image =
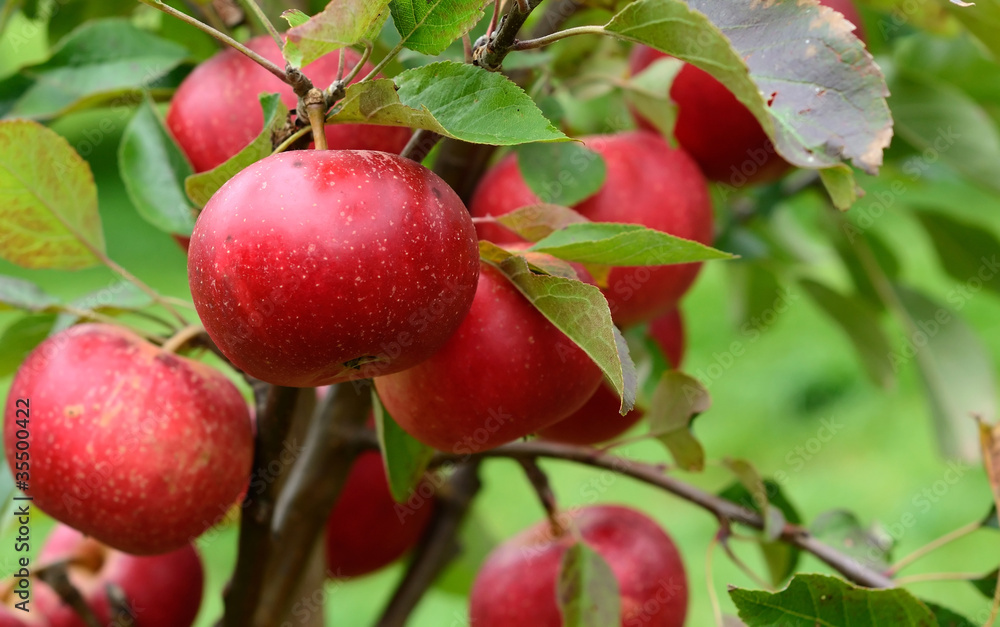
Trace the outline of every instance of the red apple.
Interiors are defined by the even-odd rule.
[[[576,530],[554,538],[548,521],[538,524],[500,545],[488,558],[477,575],[470,597],[470,624],[476,627],[560,627],[564,624],[557,602],[557,583],[562,556],[579,538],[606,561],[615,575],[621,595],[622,626],[680,627],[684,624],[688,600],[688,587],[681,557],[668,535],[652,520],[636,510],[619,506],[590,506],[572,512],[570,523]]]
[[[755,117],[726,87],[706,72],[686,63],[674,79],[669,95],[679,108],[674,131],[677,141],[698,163],[707,178],[737,187],[750,183],[761,183],[775,180],[784,174],[790,166],[775,151],[772,143]],[[634,48],[630,60],[630,70],[636,75],[657,60],[668,56],[651,48],[639,45]],[[854,32],[864,41],[865,37],[860,16],[850,0],[821,0],[821,3],[841,13],[859,28]],[[659,132],[654,125],[637,114],[636,119],[639,126],[654,132]]]
[[[210,527],[224,514],[247,483],[254,454],[248,405],[236,387],[222,374],[206,365],[166,352],[125,329],[105,324],[82,324],[51,336],[32,351],[16,373],[6,404],[4,434],[7,461],[17,474],[15,455],[28,443],[30,491],[36,505],[53,517],[117,549],[136,554],[160,554],[178,549]],[[26,401],[29,419],[24,421]]]
[[[68,571],[70,580],[103,624],[110,625],[112,616],[106,589],[107,584],[114,584],[122,590],[134,617],[136,627],[191,627],[201,604],[204,575],[201,561],[194,547],[190,544],[171,552],[154,556],[135,556],[111,549],[67,526],[59,525],[54,530],[39,553],[38,566],[59,561],[74,560]],[[36,611],[46,618],[50,627],[85,627],[85,622],[44,583],[36,583],[34,588]]]
[[[697,166],[684,151],[670,148],[661,136],[644,131],[582,138],[586,145],[603,156],[607,165],[607,179],[599,192],[573,207],[591,221],[641,224],[683,238],[709,244],[713,237],[712,208],[706,183]],[[652,267],[625,267],[612,269],[608,279],[608,288],[604,288],[615,322],[622,327],[653,319],[670,311],[692,284],[700,268],[699,263]],[[518,208],[540,202],[527,186],[520,172],[515,155],[510,154],[485,174],[475,193],[469,210],[477,217],[502,215]],[[521,241],[516,235],[497,225],[478,225],[480,237],[498,243]]]
[[[264,119],[257,97],[261,93],[280,93],[284,104],[294,111],[298,101],[291,87],[238,51],[227,48],[199,66],[183,81],[172,99],[165,122],[197,173],[209,170],[229,159],[252,141],[262,131]],[[373,125],[332,124],[326,126],[327,141],[330,149],[378,150],[397,153],[403,149],[411,133],[409,128]],[[304,68],[303,72],[321,89],[328,87],[336,78],[339,64],[339,50],[323,57]],[[277,44],[269,36],[258,36],[244,44],[253,51],[284,68],[285,63]],[[344,50],[348,70],[361,59],[359,53],[349,48]],[[374,67],[367,63],[354,81],[362,79]]]
[[[641,409],[636,408],[624,416],[620,414],[620,399],[616,393],[605,384],[600,385],[585,405],[565,419],[538,432],[539,436],[545,439],[571,444],[584,445],[591,445],[610,440],[624,433],[641,419],[644,413]],[[684,353],[684,333],[682,319],[677,309],[655,320],[650,325],[649,334],[657,343],[672,367],[679,368]]]
[[[397,560],[417,543],[433,513],[433,487],[426,481],[415,493],[409,503],[396,504],[389,490],[381,453],[369,451],[361,454],[354,462],[342,491],[327,521],[325,539],[328,573],[337,578],[360,576],[377,570]]]
[[[415,438],[440,450],[462,454],[489,449],[529,434],[556,422],[579,408],[594,391],[602,378],[601,370],[583,351],[553,325],[495,268],[484,263],[472,307],[458,329],[441,349],[427,361],[407,370],[375,379],[375,386],[383,403],[392,417]]]
[[[14,603],[20,603],[21,599],[17,597],[12,597],[8,598],[8,593],[3,590],[0,594],[0,627],[49,627],[45,620],[40,616],[35,608],[34,601],[28,602],[29,612],[14,608]]]
[[[439,349],[461,323],[475,295],[479,266],[475,229],[463,203],[448,185],[431,171],[410,160],[381,152],[308,150],[275,154],[241,171],[213,196],[198,218],[189,248],[189,281],[195,305],[208,334],[232,363],[254,377],[283,386],[312,387],[399,371],[423,361]]]

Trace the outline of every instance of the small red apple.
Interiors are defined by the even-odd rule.
[[[50,515],[117,549],[136,554],[159,554],[183,547],[217,521],[247,484],[254,451],[247,402],[229,379],[204,364],[166,352],[125,329],[107,324],[82,324],[53,335],[32,351],[18,370],[11,387],[5,410],[4,439],[7,459],[14,473],[21,441],[29,443],[30,493],[36,505]],[[28,421],[23,422],[27,405]]]
[[[447,184],[431,171],[410,160],[382,152],[309,150],[275,154],[244,169],[215,194],[197,219],[189,250],[189,281],[195,305],[208,334],[232,363],[254,377],[283,386],[311,387],[394,372],[416,365],[440,348],[462,321],[475,294],[479,265],[474,226],[464,204]]]
[[[342,491],[327,521],[325,536],[325,542],[328,573],[337,578],[360,576],[377,570],[397,560],[417,543],[433,513],[433,488],[428,481],[422,484],[409,503],[396,504],[389,490],[381,453],[369,451],[358,456],[354,462]]]
[[[624,416],[620,414],[620,397],[605,384],[601,384],[584,406],[568,417],[538,432],[539,436],[545,439],[570,444],[591,445],[610,440],[624,433],[643,417],[644,412],[637,407]],[[673,368],[679,368],[683,357],[684,347],[684,333],[682,319],[677,309],[651,322],[648,334],[655,340]]]
[[[112,617],[106,589],[107,584],[114,584],[122,590],[135,620],[135,627],[189,627],[193,624],[201,603],[204,577],[201,560],[191,543],[172,552],[154,556],[135,556],[111,549],[67,526],[59,524],[48,538],[38,557],[39,566],[59,561],[74,560],[68,571],[69,578],[102,623],[110,626]],[[84,621],[45,584],[37,581],[34,588],[36,612],[45,617],[49,627],[86,627]]]
[[[9,593],[4,589],[0,593],[0,627],[50,627],[36,610],[33,601],[29,602],[27,606],[30,610],[26,612],[15,608],[13,605],[22,601],[17,597],[12,597],[8,598]]]
[[[605,157],[607,176],[603,186],[596,194],[574,206],[575,210],[594,222],[616,222],[638,224],[709,245],[713,237],[712,208],[706,183],[697,166],[683,150],[673,149],[658,135],[642,131],[582,138],[586,146]],[[625,267],[613,269],[608,278],[608,286],[603,291],[608,300],[615,322],[622,327],[653,319],[670,311],[692,284],[700,268],[698,263],[655,267]],[[511,154],[504,158],[483,177],[471,201],[470,211],[476,217],[499,216],[521,207],[541,202],[523,181],[515,155]],[[497,225],[485,224],[477,226],[480,237],[500,244],[521,241],[515,234]]]
[[[381,400],[392,417],[415,438],[440,450],[462,454],[485,450],[527,435],[558,421],[579,408],[594,391],[602,378],[601,370],[584,352],[545,318],[509,281],[498,269],[484,263],[472,307],[458,329],[438,352],[425,362],[407,370],[374,379]]]
[[[500,545],[488,558],[477,575],[470,597],[470,624],[474,627],[560,627],[564,624],[557,602],[557,582],[563,555],[579,538],[606,561],[615,575],[621,596],[622,626],[680,627],[684,624],[688,600],[688,587],[683,563],[675,545],[657,523],[638,511],[620,506],[590,506],[572,512],[569,523],[575,530],[554,538],[548,520],[528,529]]]
[[[208,171],[229,159],[251,142],[262,130],[264,119],[257,97],[261,93],[280,93],[284,104],[294,111],[298,101],[291,87],[235,49],[227,48],[200,65],[183,81],[172,99],[165,122],[196,172]],[[327,141],[330,149],[377,150],[398,153],[405,145],[411,133],[409,128],[373,125],[332,124],[326,126]],[[336,78],[339,65],[339,50],[317,60],[302,70],[320,90],[328,87]],[[246,47],[282,67],[286,66],[280,50],[271,37],[259,35],[245,43]],[[359,53],[347,47],[344,51],[348,70],[361,59]],[[362,79],[373,67],[368,63],[354,80]]]
[[[677,141],[698,163],[707,178],[737,187],[749,184],[773,181],[782,176],[791,166],[776,153],[772,143],[755,117],[728,89],[708,73],[692,65],[686,63],[674,79],[670,91],[670,98],[676,103],[678,112],[674,132]],[[630,60],[630,69],[635,75],[666,55],[649,47],[639,45],[634,48]],[[855,32],[864,42],[865,38],[860,17],[851,0],[821,0],[821,3],[841,13],[858,28]],[[636,119],[639,126],[654,132],[659,132],[654,125],[637,114]]]

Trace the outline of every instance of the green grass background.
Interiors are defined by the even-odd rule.
[[[695,431],[713,461],[729,456],[751,459],[765,474],[787,473],[784,490],[807,522],[829,508],[850,508],[865,524],[878,520],[896,533],[896,558],[959,526],[984,516],[989,506],[989,489],[981,468],[971,468],[925,512],[914,499],[944,477],[948,465],[937,452],[928,411],[913,364],[903,367],[896,387],[885,391],[870,384],[844,335],[802,294],[755,343],[739,333],[730,271],[723,262],[708,265],[683,305],[688,331],[687,371],[694,373],[713,364],[735,339],[744,341],[748,349],[712,385],[713,408],[698,419]],[[713,581],[706,582],[706,552],[717,525],[710,515],[674,497],[629,480],[565,463],[545,462],[562,507],[598,502],[633,504],[658,520],[675,539],[687,563],[691,604],[688,625],[712,625],[709,587],[719,596],[725,611],[734,612],[725,592],[727,585],[756,587],[717,550],[713,558]],[[110,256],[162,292],[188,298],[184,257],[175,243],[137,217],[118,177],[115,158],[121,123],[128,115],[117,111],[98,111],[70,116],[54,125],[75,147],[93,146],[87,157],[95,173]],[[484,465],[484,487],[463,535],[467,550],[423,600],[409,624],[419,627],[447,627],[466,624],[466,597],[475,569],[492,545],[542,518],[542,511],[517,466],[498,459]],[[873,230],[888,240],[902,257],[904,278],[942,299],[957,283],[942,273],[926,238],[909,215],[904,199],[877,221]],[[345,583],[327,584],[326,609],[330,625],[371,625],[403,570],[398,564],[375,574]],[[1000,545],[996,532],[984,530],[946,547],[905,572],[986,572],[1000,563]],[[209,578],[198,626],[213,625],[221,613],[220,591],[234,564],[235,529],[228,528],[200,546]],[[71,298],[107,285],[112,278],[103,268],[76,272],[26,271],[0,261],[0,273],[31,278],[57,294]],[[974,617],[988,607],[987,600],[962,581],[913,585],[913,592]],[[1000,355],[1000,299],[980,291],[962,311],[994,356]],[[817,203],[808,197],[781,209],[781,222],[806,234]],[[845,285],[840,263],[822,248],[811,247],[811,271]],[[794,451],[816,438],[825,418],[844,426],[806,462]],[[715,464],[703,473],[682,478],[715,491],[732,481],[728,473]],[[666,453],[655,441],[627,445],[629,456],[654,461],[666,461]],[[961,207],[1000,231],[995,206]],[[9,524],[0,538],[0,563],[7,564],[14,554]],[[52,522],[37,516],[32,522],[33,550],[37,548]],[[755,547],[739,545],[738,551],[758,573],[764,570]],[[830,572],[808,555],[801,562],[804,571]],[[119,130],[103,136],[97,129],[110,116]],[[0,313],[0,328],[6,328],[17,316]],[[915,522],[911,528],[899,525],[910,514]],[[0,380],[4,396],[11,380]],[[903,338],[898,328],[891,329],[895,340]]]

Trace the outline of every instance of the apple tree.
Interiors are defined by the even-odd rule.
[[[0,362],[5,380],[3,502],[4,573],[0,625],[281,626],[338,624],[585,627],[698,625],[993,626],[1000,612],[996,541],[1000,467],[993,354],[977,333],[997,330],[977,295],[999,292],[1000,223],[990,214],[1000,190],[1000,4],[910,0],[498,0],[170,1],[2,0],[0,10]],[[785,371],[765,360],[754,363],[762,395],[822,362],[824,348],[852,350],[852,372],[889,400],[899,379],[917,377],[924,401],[884,419],[934,442],[936,452],[890,442],[914,466],[942,469],[889,526],[874,523],[864,504],[910,497],[875,476],[823,475],[820,455],[844,427],[831,417],[797,445],[781,444],[789,426],[775,415],[712,451],[732,427],[712,400],[737,388],[744,354],[792,307],[820,312],[823,319],[792,334],[802,362]],[[965,477],[971,518],[899,557],[895,547]],[[900,573],[973,537],[993,542],[949,572]],[[691,298],[708,275],[736,313],[737,326],[719,324],[722,302]],[[531,499],[489,498],[497,484],[519,486]],[[617,503],[619,479],[642,488],[642,498]],[[932,294],[920,276],[947,276],[947,295]],[[456,611],[435,607],[436,590],[448,590]],[[818,329],[835,328],[836,341],[816,344]],[[519,533],[493,533],[523,519]]]

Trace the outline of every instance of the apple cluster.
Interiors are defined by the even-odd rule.
[[[389,415],[413,437],[438,450],[459,454],[481,452],[532,434],[563,443],[591,445],[618,437],[642,419],[641,408],[620,416],[620,402],[591,358],[538,311],[497,266],[479,259],[480,238],[522,254],[528,242],[495,223],[472,222],[543,202],[527,185],[514,152],[502,157],[482,178],[468,206],[435,172],[399,155],[411,132],[404,128],[330,124],[326,129],[329,150],[288,151],[264,158],[231,178],[202,209],[187,247],[189,286],[200,319],[212,341],[232,365],[250,377],[276,385],[305,388],[370,379]],[[4,439],[8,459],[14,458],[13,398],[31,398],[35,504],[61,523],[41,553],[40,562],[69,561],[69,577],[102,622],[110,619],[107,583],[121,587],[140,627],[189,626],[198,612],[204,574],[192,541],[237,507],[247,488],[254,452],[252,415],[241,391],[219,371],[153,344],[123,327],[88,322],[52,335],[30,354],[15,376],[7,406]],[[755,119],[721,84],[701,70],[686,64],[674,79],[669,96],[678,104],[675,149],[641,116],[636,131],[581,138],[607,164],[607,178],[600,190],[572,207],[590,221],[637,224],[710,245],[714,222],[708,180],[740,184],[772,180],[788,169]],[[686,615],[687,584],[678,550],[656,522],[634,509],[594,505],[568,513],[569,534],[542,523],[503,543],[487,559],[473,587],[469,617],[476,627],[561,626],[556,587],[563,557],[580,540],[604,557],[618,581],[624,623],[678,627]],[[289,87],[236,51],[227,50],[198,67],[178,89],[165,121],[196,171],[215,169],[254,139],[264,121],[255,96],[276,91],[291,109],[297,102]],[[416,543],[434,514],[433,499],[402,513],[388,489],[384,459],[371,451],[357,457],[326,526],[326,556],[330,577],[352,577],[374,571],[399,558]],[[678,305],[698,275],[700,263],[651,267],[614,267],[599,285],[619,328],[643,326],[674,368],[680,367],[685,335]],[[36,586],[37,608],[45,623],[28,623],[0,609],[0,625],[80,625],[80,619],[46,586]],[[328,84],[337,77],[339,56],[322,57],[304,70],[318,84]],[[254,38],[247,47],[278,63],[282,53],[270,38]],[[636,45],[630,67],[637,73],[664,55]],[[827,0],[826,4],[859,21],[850,2]],[[580,280],[598,284],[584,268],[575,266]],[[348,49],[348,66],[360,60]]]

